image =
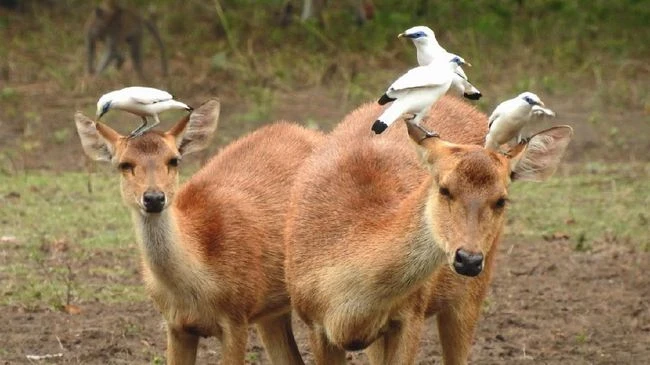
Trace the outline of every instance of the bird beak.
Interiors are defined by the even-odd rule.
[[[401,33],[399,34],[398,34],[397,38],[400,38],[407,37],[407,34],[405,33]]]
[[[545,107],[545,104],[540,100],[538,104],[539,105],[543,107]]]
[[[465,62],[465,65],[469,67],[473,67],[472,66],[469,62]]]

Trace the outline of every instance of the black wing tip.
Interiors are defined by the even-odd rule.
[[[479,100],[482,96],[483,95],[479,92],[480,93],[475,93],[471,94],[465,93],[463,94],[465,98],[469,99],[470,100]]]
[[[373,124],[371,129],[376,134],[380,134],[386,130],[388,126],[387,124],[379,120],[376,120]]]
[[[387,96],[387,94],[383,94],[378,101],[379,106],[380,105],[384,105],[397,99],[394,98],[390,98],[392,97]]]

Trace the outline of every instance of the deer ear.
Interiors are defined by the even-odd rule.
[[[419,156],[421,161],[427,168],[431,168],[435,161],[441,157],[448,155],[454,151],[450,148],[453,144],[443,140],[436,133],[427,131],[420,126],[416,126],[406,122],[409,136],[416,146],[416,150]]]
[[[181,155],[185,155],[202,150],[208,145],[217,127],[220,111],[220,103],[218,99],[211,99],[177,122],[166,134],[173,136],[177,149]]]
[[[74,117],[77,130],[79,136],[85,153],[91,158],[95,160],[106,161],[111,161],[115,154],[116,146],[119,140],[123,138],[119,133],[106,125],[99,122],[95,122],[78,111]]]
[[[538,133],[531,137],[527,143],[519,145],[510,150],[510,164],[512,180],[531,181],[544,181],[553,175],[557,168],[562,158],[573,135],[573,129],[569,126],[557,126]]]

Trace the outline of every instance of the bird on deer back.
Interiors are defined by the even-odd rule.
[[[417,50],[417,59],[420,66],[428,65],[436,59],[441,57],[446,58],[451,54],[445,50],[438,42],[433,31],[429,27],[423,26],[415,26],[399,34],[398,38],[407,38],[411,39]],[[477,100],[481,98],[482,94],[476,87],[469,82],[467,76],[461,67],[458,67],[451,87],[454,95],[462,96],[471,100]]]
[[[377,134],[381,133],[406,112],[414,115],[408,122],[418,125],[431,106],[447,93],[453,80],[456,71],[459,66],[468,64],[461,56],[450,54],[449,58],[441,58],[425,66],[420,66],[412,69],[397,79],[387,90],[377,102],[381,105],[392,103],[379,117],[374,123],[371,129]]]

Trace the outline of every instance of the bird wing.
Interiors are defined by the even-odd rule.
[[[495,110],[490,116],[488,122],[488,129],[490,129],[495,120],[499,118],[501,114],[497,111],[499,110]]]
[[[412,69],[403,75],[390,85],[387,92],[393,92],[408,89],[425,87],[445,84],[449,79],[449,72],[438,68],[434,68],[430,66],[421,66]]]
[[[461,66],[457,67],[455,73],[461,77],[466,80],[468,80],[467,76],[463,70]]]
[[[142,104],[151,104],[159,102],[173,99],[172,95],[165,91],[153,88],[145,87],[129,87],[128,90],[128,94],[134,102]]]

